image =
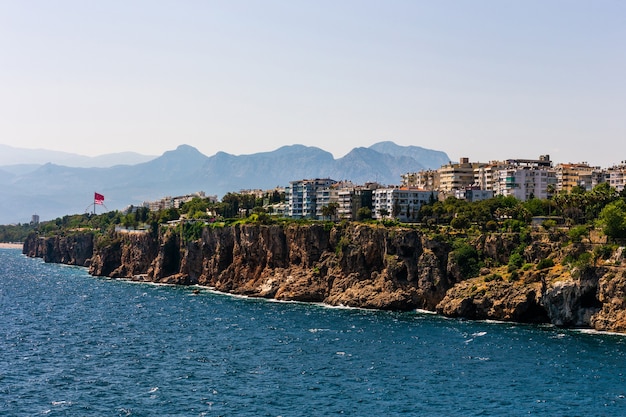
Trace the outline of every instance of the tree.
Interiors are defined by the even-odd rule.
[[[323,217],[328,218],[332,220],[335,218],[339,207],[339,204],[335,202],[330,202],[328,205],[322,206],[321,210],[322,214]]]
[[[392,217],[396,218],[400,215],[401,211],[401,207],[400,204],[398,200],[395,200],[392,209]]]
[[[455,245],[456,247],[452,254],[454,260],[457,264],[463,278],[468,278],[477,276],[482,265],[480,261],[480,255],[474,247],[464,242],[460,242]]]
[[[607,237],[615,239],[626,238],[626,202],[623,200],[617,200],[617,201],[610,203],[603,208],[598,217],[598,223],[604,233]]]
[[[138,226],[138,222],[135,213],[132,213],[132,212],[125,215],[122,220],[122,223],[125,228],[132,228],[134,229]]]
[[[362,207],[357,210],[357,220],[361,221],[363,220],[367,220],[372,218],[372,210],[368,207]]]
[[[177,220],[180,218],[180,214],[177,208],[170,208],[169,209],[161,210],[159,213],[159,218],[158,222],[161,223],[165,223],[169,221]]]
[[[463,215],[461,215],[453,218],[450,224],[454,229],[461,230],[466,229],[470,227],[470,222],[468,218]]]

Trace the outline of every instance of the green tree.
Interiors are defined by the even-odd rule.
[[[138,226],[138,222],[136,218],[135,213],[132,212],[125,215],[122,220],[122,223],[125,228],[135,228]]]
[[[477,276],[481,268],[480,255],[475,247],[461,241],[453,252],[453,258],[457,264],[463,277],[468,278]]]
[[[173,208],[163,210],[159,211],[158,216],[158,222],[161,223],[165,223],[169,221],[178,220],[180,217],[179,209]]]
[[[339,206],[339,204],[335,202],[331,202],[327,204],[329,205],[322,206],[321,210],[323,218],[327,218],[333,220],[334,220],[337,214]]]
[[[626,202],[620,199],[605,206],[600,213],[598,217],[598,224],[605,235],[612,239],[626,238]]]
[[[202,218],[206,217],[206,213],[207,209],[213,206],[213,203],[207,198],[194,197],[193,199],[185,203],[181,206],[180,211],[183,214],[187,214],[187,218]]]
[[[455,229],[459,230],[463,230],[469,228],[470,224],[470,222],[468,218],[464,215],[459,215],[455,217],[454,217],[450,223],[451,226]]]
[[[367,220],[372,218],[372,210],[368,207],[362,207],[357,210],[357,220],[361,221],[363,220]]]

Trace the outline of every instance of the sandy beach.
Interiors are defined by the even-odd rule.
[[[21,249],[23,248],[23,244],[21,243],[12,243],[0,242],[0,249]]]

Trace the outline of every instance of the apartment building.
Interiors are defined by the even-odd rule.
[[[591,167],[585,162],[580,163],[563,163],[557,164],[555,168],[556,182],[556,191],[562,191],[571,192],[574,187],[581,187],[587,191],[591,190],[603,180],[602,170],[598,167]]]
[[[477,186],[480,190],[494,190],[494,184],[499,177],[499,171],[507,167],[508,163],[505,161],[491,161],[487,164],[481,165],[474,169],[474,181],[473,186]]]
[[[329,188],[337,182],[329,178],[323,179],[307,179],[295,181],[291,181],[289,185],[285,189],[286,198],[289,208],[287,213],[289,217],[298,218],[316,218],[317,212],[318,200],[317,202],[318,191]]]
[[[373,195],[373,217],[377,219],[392,218],[405,222],[412,222],[416,221],[419,210],[423,204],[429,203],[435,197],[436,191],[418,189],[409,187],[387,187],[374,190]]]
[[[494,192],[491,190],[482,189],[478,186],[472,186],[468,187],[465,187],[459,190],[455,190],[454,194],[455,198],[465,200],[471,202],[486,200],[494,197]]]
[[[498,169],[497,174],[493,181],[493,190],[495,195],[512,196],[522,201],[526,201],[532,198],[547,198],[550,184],[556,186],[556,174],[548,155],[542,155],[539,160],[516,159],[508,160],[506,167]]]
[[[330,203],[334,203],[338,204],[339,200],[338,196],[339,194],[339,190],[336,186],[331,186],[318,189],[316,197],[316,207],[315,218],[319,219],[323,219],[324,217],[322,208],[329,205]]]
[[[485,163],[475,162],[469,162],[469,159],[464,157],[460,159],[460,163],[448,163],[437,170],[439,178],[439,183],[438,190],[447,195],[453,195],[454,190],[460,189],[466,187],[472,186],[475,181],[475,170],[487,165]]]
[[[439,181],[440,176],[438,170],[423,170],[418,172],[408,173],[401,175],[402,181],[402,186],[406,187],[410,187],[417,188],[425,190],[437,190],[439,187],[440,179]]]
[[[605,177],[610,186],[614,188],[619,192],[623,191],[626,185],[626,161],[622,161],[619,165],[616,165],[607,169],[606,172]]]
[[[150,211],[155,211],[169,209],[174,208],[178,209],[185,203],[190,201],[194,198],[206,198],[210,199],[210,201],[215,203],[218,199],[217,195],[206,196],[205,192],[200,191],[195,193],[181,196],[172,197],[168,196],[156,201],[146,201],[142,203],[143,207],[147,207]]]
[[[380,186],[375,183],[366,183],[364,186],[345,187],[338,190],[338,202],[339,206],[338,211],[338,216],[340,219],[353,220],[357,220],[357,215],[360,208],[367,207],[371,209],[373,208],[372,198],[373,199],[373,191]]]

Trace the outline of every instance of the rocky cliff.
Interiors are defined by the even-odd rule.
[[[573,259],[593,249],[582,245],[567,245],[561,240],[540,235],[534,236],[531,243],[521,243],[518,234],[490,234],[468,239],[483,265],[479,275],[468,279],[466,266],[453,239],[439,235],[428,236],[416,229],[354,223],[294,225],[240,225],[218,228],[204,228],[198,239],[184,240],[176,228],[162,227],[157,237],[149,233],[119,232],[111,236],[94,237],[91,233],[43,238],[32,235],[23,246],[25,255],[43,257],[46,262],[57,262],[88,266],[92,275],[165,283],[209,286],[224,292],[285,300],[307,301],[366,308],[402,310],[424,309],[455,317],[555,324],[570,327],[592,327],[599,330],[626,332],[626,277],[621,250],[592,265],[564,266],[564,259]],[[514,252],[523,254],[525,265],[518,270],[505,266]],[[539,265],[545,259],[554,260],[549,264]]]

